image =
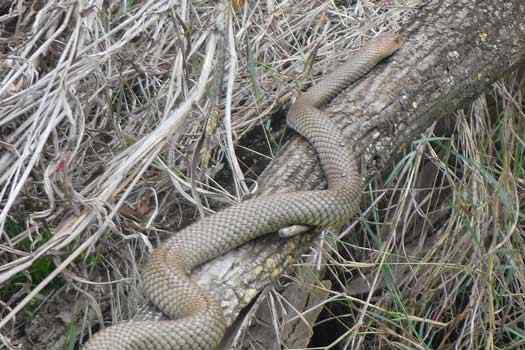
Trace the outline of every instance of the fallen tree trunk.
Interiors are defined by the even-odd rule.
[[[376,175],[402,154],[403,145],[409,144],[434,122],[465,107],[493,84],[525,61],[525,26],[522,19],[525,15],[525,4],[520,0],[495,1],[449,0],[434,0],[428,2],[402,32],[406,38],[406,43],[396,55],[334,101],[328,110],[354,146],[354,150],[362,155],[367,175]],[[272,279],[288,268],[289,264],[310,247],[316,235],[304,235],[284,241],[274,236],[249,244],[206,265],[198,273],[198,279],[223,300],[228,320],[233,323],[239,313]],[[315,154],[308,144],[297,136],[287,143],[284,148],[260,177],[259,184],[262,193],[281,192],[319,188],[323,186],[322,176]],[[271,328],[266,333],[263,324],[272,325],[270,321],[256,322],[253,329],[242,327],[244,332],[250,331],[249,338],[232,332],[229,346],[250,348],[249,342],[256,342],[259,348],[273,348],[275,341]],[[249,312],[251,318],[256,313]]]

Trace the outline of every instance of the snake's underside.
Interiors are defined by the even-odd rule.
[[[320,109],[341,91],[370,70],[379,62],[390,55],[400,47],[402,41],[398,35],[384,32],[348,58],[346,62],[296,99],[287,116],[288,124],[307,139],[317,152],[328,183],[328,190],[285,193],[256,198],[228,208],[186,227],[153,251],[152,255],[143,272],[145,293],[153,303],[172,320],[162,321],[146,321],[122,323],[106,328],[95,335],[85,346],[85,350],[165,350],[169,349],[186,350],[212,350],[219,344],[225,331],[226,323],[220,305],[209,293],[194,282],[189,275],[192,269],[230,250],[258,237],[293,225],[320,226],[337,226],[349,220],[358,208],[361,189],[361,179],[356,161],[345,141],[341,132],[324,114]]]

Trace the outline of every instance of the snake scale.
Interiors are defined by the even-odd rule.
[[[196,284],[190,277],[191,269],[260,236],[294,225],[303,225],[316,227],[337,226],[349,220],[358,208],[362,182],[357,161],[345,143],[342,132],[319,110],[340,92],[369,71],[378,63],[398,49],[402,41],[399,35],[391,33],[382,33],[349,57],[347,61],[306,92],[298,96],[287,115],[287,123],[306,139],[316,150],[328,184],[328,190],[305,191],[271,195],[252,199],[233,206],[198,221],[182,230],[154,250],[143,271],[144,291],[151,301],[171,319],[163,321],[142,321],[122,323],[104,329],[91,338],[85,346],[84,350],[208,350],[215,349],[224,335],[226,324],[220,305],[208,292]]]

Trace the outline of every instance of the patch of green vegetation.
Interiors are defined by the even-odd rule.
[[[18,273],[5,285],[0,290],[0,300],[8,300],[23,288],[29,290],[44,280],[55,268],[52,257],[48,256],[43,256],[35,261],[28,269]],[[38,235],[34,235],[32,239],[26,238],[19,242],[17,246],[20,249],[26,251],[32,251],[48,241],[52,236],[51,230],[44,228],[38,231]],[[24,231],[23,225],[11,218],[6,219],[5,231],[8,237],[12,239]],[[56,278],[46,287],[47,291],[60,288],[63,284],[62,279]],[[26,309],[30,314],[39,301],[35,299],[35,302]]]
[[[85,264],[89,267],[96,267],[101,265],[103,261],[103,256],[100,254],[96,254],[94,255],[90,255],[85,258]]]
[[[9,238],[13,238],[17,235],[23,231],[23,227],[15,220],[9,217],[6,220],[5,227],[4,225],[5,232]]]
[[[71,322],[68,326],[66,337],[66,343],[65,348],[69,350],[74,350],[75,348],[76,342],[79,336],[79,331],[75,323]]]
[[[0,299],[6,300],[15,293],[25,286],[30,287],[38,284],[44,280],[54,269],[54,265],[51,257],[47,256],[37,259],[28,270],[16,274],[7,285],[0,289]],[[54,279],[48,286],[47,288],[56,289],[62,286],[63,282],[59,279]]]

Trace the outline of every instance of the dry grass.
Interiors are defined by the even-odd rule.
[[[481,97],[473,104],[469,113],[458,113],[452,120],[453,130],[436,134],[430,129],[427,135],[414,143],[412,148],[384,182],[373,184],[372,188],[385,188],[370,191],[371,201],[381,197],[371,208],[361,232],[352,232],[357,237],[366,237],[364,241],[335,240],[328,264],[333,285],[331,302],[317,331],[322,334],[330,331],[333,335],[318,342],[319,348],[355,349],[359,348],[398,349],[525,349],[525,277],[523,257],[525,253],[523,203],[525,188],[525,79],[516,76],[507,81],[496,84],[492,92]]]
[[[257,128],[264,134],[268,144],[249,155],[263,161],[271,158],[280,145],[281,131],[272,129],[269,119],[312,75],[333,66],[339,54],[359,45],[363,39],[379,31],[398,28],[408,17],[412,5],[406,1],[355,1],[345,8],[342,1],[304,1],[301,7],[290,1],[250,1],[230,12],[227,1],[124,0],[120,1],[32,1],[0,1],[0,55],[0,229],[1,339],[6,348],[32,342],[43,348],[73,346],[109,305],[113,320],[126,319],[135,307],[133,298],[121,298],[136,289],[137,266],[156,239],[201,213],[244,197],[259,171],[236,156],[240,137]],[[386,182],[388,194],[369,211],[369,222],[363,226],[368,240],[360,248],[340,241],[330,263],[338,270],[332,305],[341,305],[347,316],[337,315],[342,326],[338,345],[414,348],[452,347],[455,341],[458,349],[518,345],[525,340],[522,310],[523,286],[520,198],[523,194],[523,142],[525,138],[521,92],[515,81],[496,86],[494,94],[478,101],[468,116],[458,115],[455,134],[446,138],[429,136],[419,141]],[[92,284],[109,284],[109,296],[92,291]],[[350,257],[372,262],[370,267],[355,269]],[[347,284],[345,279],[356,272],[364,276],[357,283]],[[359,299],[371,286],[377,291]],[[371,199],[383,194],[374,190]]]

